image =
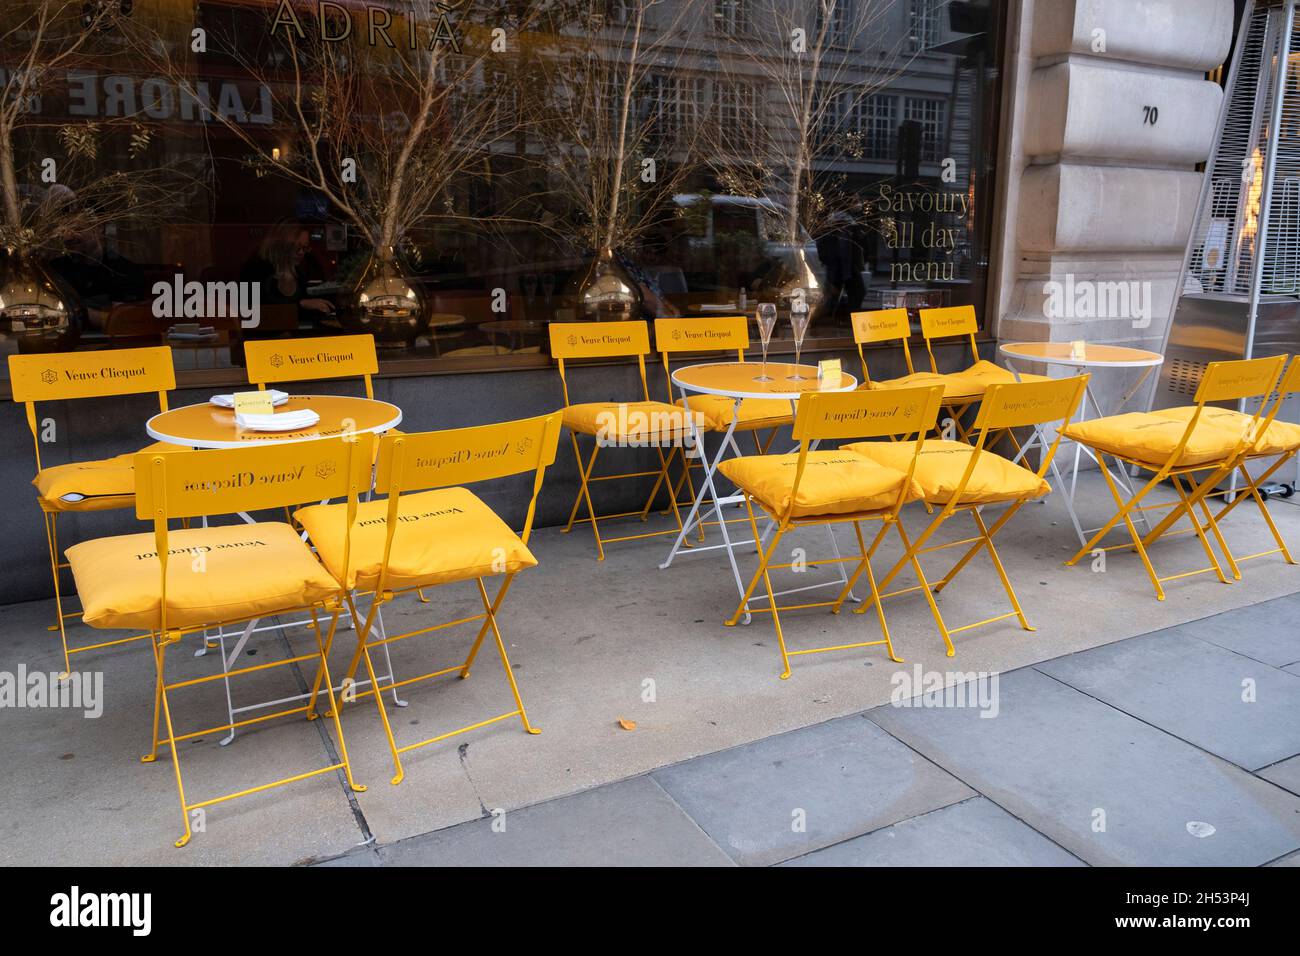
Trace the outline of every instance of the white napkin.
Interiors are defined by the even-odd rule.
[[[210,404],[225,408],[233,408],[234,402],[232,394],[218,394],[210,397]],[[282,391],[273,389],[269,391],[273,406],[278,406],[286,403],[290,395]]]
[[[237,412],[235,417],[237,426],[246,429],[260,431],[289,431],[307,428],[317,423],[321,419],[317,413],[309,409],[275,414],[249,414]]]

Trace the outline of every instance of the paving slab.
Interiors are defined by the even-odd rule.
[[[386,866],[726,866],[732,862],[651,778],[643,776],[490,818],[469,822],[379,848],[377,853]]]
[[[1300,662],[1285,666],[1282,669],[1290,673],[1300,675]]]
[[[1300,796],[1300,756],[1293,757],[1257,771],[1258,775]]]
[[[1183,626],[1186,633],[1271,665],[1279,667],[1300,662],[1300,630],[1295,627],[1295,621],[1300,618],[1300,595],[1289,595],[1232,611],[1189,622]]]
[[[766,866],[959,801],[974,795],[967,786],[919,756],[859,715],[832,721],[716,753],[654,772],[652,776],[737,863]]]
[[[974,708],[882,706],[869,712],[869,718],[1085,862],[1096,865],[1262,865],[1300,847],[1300,800],[1235,766],[1028,667],[1000,677],[998,716],[986,720]]]
[[[1174,628],[1037,664],[1037,669],[1142,720],[1252,771],[1300,752],[1300,679],[1271,666],[1191,636],[1182,628]]]
[[[1300,850],[1286,856],[1267,865],[1273,867],[1291,867],[1300,868]]]
[[[1081,861],[985,798],[976,797],[961,803],[934,811],[786,862],[782,866],[923,866],[946,867],[1045,866],[1084,866]]]

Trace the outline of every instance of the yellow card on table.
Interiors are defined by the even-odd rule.
[[[839,388],[842,383],[842,368],[840,359],[829,359],[820,361],[818,367],[818,376],[819,384],[824,388]]]
[[[264,390],[237,392],[233,394],[234,411],[238,414],[272,414],[274,410],[270,391]]]

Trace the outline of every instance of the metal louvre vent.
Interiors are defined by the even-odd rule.
[[[1166,363],[1164,379],[1167,391],[1194,397],[1208,363],[1179,359],[1173,359]]]

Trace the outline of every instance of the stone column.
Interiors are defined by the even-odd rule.
[[[1017,69],[1007,181],[1008,204],[1002,247],[1004,257],[997,334],[999,340],[1072,341],[1124,344],[1158,351],[1172,310],[1175,287],[1203,176],[1195,167],[1209,156],[1223,91],[1204,75],[1226,60],[1235,17],[1233,0],[1023,0],[1012,57]],[[1115,398],[1136,379],[1133,372],[1093,377],[1096,394]],[[1139,395],[1133,407],[1146,408]]]

